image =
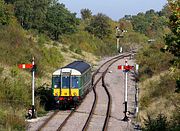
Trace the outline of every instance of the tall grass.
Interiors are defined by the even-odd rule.
[[[171,63],[170,63],[173,58],[173,56],[172,55],[168,53],[164,53],[160,51],[160,48],[163,47],[163,44],[159,43],[155,43],[151,45],[144,46],[144,48],[139,51],[136,57],[136,61],[140,66],[141,67],[139,71],[140,73],[140,79],[142,80],[146,80],[144,79],[152,77],[155,74],[159,74],[161,72],[166,70],[170,68]]]
[[[24,122],[25,116],[25,110],[30,107],[31,103],[31,77],[27,78],[25,74],[19,69],[18,69],[17,65],[23,63],[31,63],[32,56],[35,56],[35,62],[37,65],[37,72],[38,78],[44,76],[49,72],[50,68],[56,68],[61,66],[64,61],[63,57],[60,50],[56,47],[47,48],[43,44],[47,42],[45,36],[41,35],[38,37],[37,41],[31,36],[27,36],[27,32],[24,31],[21,27],[13,25],[9,25],[0,29],[0,65],[1,63],[0,72],[1,76],[0,77],[0,90],[1,88],[0,95],[0,130],[25,130],[26,123]],[[36,100],[36,104],[37,109],[43,112],[41,107],[37,103],[39,103],[39,100]],[[26,75],[28,72],[30,77],[30,70],[23,69],[26,71]]]
[[[62,43],[68,45],[69,45],[70,50],[75,52],[81,54],[81,50],[92,53],[96,55],[102,56],[106,55],[110,55],[114,53],[112,52],[115,52],[116,45],[114,44],[112,44],[116,42],[115,38],[114,40],[109,39],[107,40],[102,40],[97,38],[85,31],[80,31],[70,36],[66,35],[62,36]]]

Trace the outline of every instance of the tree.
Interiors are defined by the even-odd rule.
[[[5,4],[4,0],[0,0],[0,25],[7,25],[10,23],[11,17],[13,16],[13,12],[12,14],[10,7],[11,8],[9,5]]]
[[[108,17],[105,15],[101,13],[98,13],[98,14],[94,16],[92,20],[91,20],[89,25],[85,28],[85,30],[99,38],[102,39],[105,37],[108,37],[111,33],[111,28],[109,22],[109,17]]]
[[[165,16],[166,18],[170,18],[169,17],[171,14],[168,4],[165,5],[165,7],[164,5],[162,10],[158,12],[159,16]]]
[[[132,22],[134,30],[140,32],[140,33],[144,33],[145,35],[146,31],[146,30],[149,25],[149,24],[146,18],[145,19],[145,14],[143,13],[138,13],[137,16],[132,16]]]
[[[92,17],[92,13],[91,10],[87,9],[81,9],[81,17],[83,20],[90,19]]]
[[[21,0],[17,0],[15,3],[15,14],[18,19],[18,20],[21,24],[23,28],[28,29],[32,28],[37,29],[40,31],[42,30],[44,23],[46,19],[46,15],[48,7],[50,6],[51,0]]]
[[[75,13],[71,13],[67,10],[63,4],[55,3],[49,7],[48,10],[46,17],[46,29],[49,33],[49,34],[53,39],[58,40],[59,36],[60,35],[70,33],[72,33],[76,31],[76,26],[77,26],[79,22],[77,18],[74,16],[76,15]]]
[[[166,50],[170,52],[175,55],[179,60],[180,56],[180,13],[179,9],[180,1],[176,0],[170,0],[168,1],[169,3],[171,14],[169,18],[169,28],[171,29],[172,33],[167,35],[165,39],[167,47]]]

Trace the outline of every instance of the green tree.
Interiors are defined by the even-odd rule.
[[[143,13],[138,13],[137,16],[132,16],[132,20],[133,28],[134,30],[140,32],[140,33],[144,33],[145,35],[146,29],[149,25],[149,24],[146,18],[145,19],[145,14]]]
[[[18,20],[21,24],[23,28],[28,29],[32,28],[37,29],[40,31],[41,31],[44,26],[43,26],[46,19],[46,15],[48,7],[50,6],[51,0],[31,0],[33,1],[27,0],[17,0],[15,3],[15,14],[18,19]]]
[[[49,34],[53,39],[58,40],[59,36],[60,35],[70,33],[70,34],[76,31],[76,26],[78,25],[79,21],[75,16],[76,15],[75,13],[71,13],[67,10],[63,4],[56,3],[52,5],[48,8],[48,10],[46,18],[46,29],[49,33]]]
[[[13,16],[13,12],[9,9],[11,8],[9,5],[5,4],[4,0],[0,0],[0,25],[7,25],[10,23],[11,17]]]
[[[162,10],[158,12],[159,16],[165,16],[166,18],[170,18],[169,17],[171,14],[168,4],[165,5],[165,7],[164,5]]]
[[[90,19],[92,17],[92,13],[91,10],[87,9],[81,9],[81,17],[83,20]]]
[[[101,13],[98,13],[98,14],[94,16],[92,20],[91,20],[89,25],[85,28],[85,30],[97,37],[101,39],[105,38],[103,37],[108,37],[111,33],[111,27],[109,21],[109,17],[108,17],[105,15]]]
[[[169,28],[171,29],[172,33],[167,35],[165,39],[167,47],[166,50],[170,52],[176,56],[177,56],[179,60],[180,56],[180,10],[179,12],[180,5],[180,1],[176,0],[169,0],[168,3],[169,1],[170,11],[171,9],[171,14],[169,18]]]

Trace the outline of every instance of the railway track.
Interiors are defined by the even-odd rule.
[[[102,80],[102,85],[104,88],[107,94],[108,98],[108,102],[106,115],[102,129],[103,131],[107,130],[109,120],[111,112],[111,106],[112,102],[111,95],[109,92],[105,83],[105,80],[104,79],[107,72],[109,68],[112,64],[120,59],[124,58],[122,57],[127,57],[131,54],[126,54],[128,55],[123,55],[115,57],[114,58],[107,61],[93,74],[93,83],[95,78],[95,77],[98,73],[102,67],[109,63],[110,63],[102,74],[98,79],[93,86],[93,90],[95,98],[93,104],[91,111],[89,114],[88,118],[83,128],[84,131],[88,130],[88,128],[90,124],[90,122],[93,116],[97,102],[97,100],[98,96],[96,91],[96,87],[99,81]]]
[[[99,82],[102,82],[102,85],[107,95],[108,99],[107,109],[106,114],[104,121],[104,123],[102,129],[103,131],[106,130],[107,130],[109,119],[111,111],[111,96],[106,86],[104,79],[107,72],[110,66],[115,62],[124,57],[127,57],[131,54],[128,54],[124,55],[120,55],[113,58],[107,61],[102,65],[99,67],[97,71],[93,74],[92,79],[92,84],[94,96],[94,101],[90,112],[87,118],[82,130],[88,130],[89,126],[90,123],[92,118],[95,113],[94,113],[96,106],[98,98],[97,92],[96,91],[96,87]],[[62,121],[59,125],[59,127],[54,130],[61,131],[63,127],[66,126],[68,120],[73,116],[76,111],[74,110],[73,110],[67,114],[67,115]],[[60,111],[56,111],[39,127],[38,131],[42,131],[42,130],[46,129],[46,128],[52,119],[54,119],[57,114],[58,116],[58,112]],[[100,74],[101,72],[101,74],[97,80],[95,82],[95,77],[99,75]],[[104,71],[100,72],[101,69],[105,67],[106,66],[107,66]]]
[[[56,114],[60,111],[56,110],[44,123],[39,127],[38,131],[41,131],[47,124],[55,115],[58,115]]]

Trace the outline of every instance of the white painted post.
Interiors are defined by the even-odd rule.
[[[127,97],[127,78],[128,80],[127,76],[127,72],[125,72],[125,101],[126,103],[128,98]]]
[[[35,108],[34,99],[34,95],[35,81],[35,72],[34,65],[35,65],[34,61],[34,57],[33,56],[32,63],[33,66],[32,71],[32,118],[35,118]]]
[[[137,116],[139,111],[138,104],[139,94],[139,90],[137,80],[138,75],[139,65],[137,64],[135,65],[136,69],[136,82],[135,86],[136,90],[136,114]]]
[[[117,38],[117,51],[119,51],[119,40],[121,39]]]
[[[125,90],[124,97],[125,111],[124,110],[125,117],[124,115],[123,121],[128,121],[129,120],[127,114],[127,106],[128,102],[127,104],[128,96],[128,87],[127,83],[128,85],[127,81],[128,77],[127,76],[128,72],[125,68],[125,88],[124,92]],[[128,66],[127,59],[125,61],[125,66]]]
[[[122,53],[122,47],[120,47],[120,53]]]

